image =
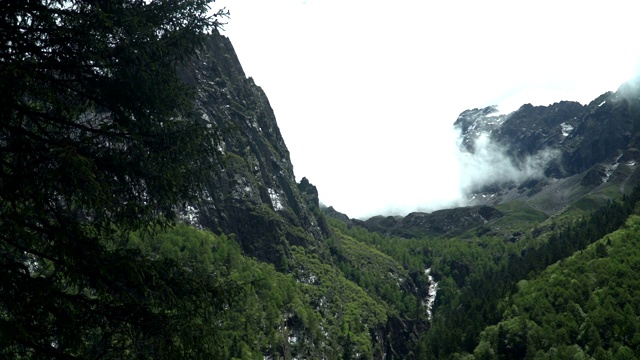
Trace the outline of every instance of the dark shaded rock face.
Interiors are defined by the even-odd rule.
[[[621,155],[634,161],[640,156],[640,134],[638,127],[640,123],[640,78],[624,84],[614,93],[610,92],[603,94],[587,105],[582,105],[576,102],[564,101],[547,106],[536,106],[526,104],[510,114],[494,116],[495,107],[463,111],[454,124],[462,131],[462,148],[472,153],[475,151],[474,142],[483,133],[493,141],[503,147],[516,165],[527,157],[548,149],[559,150],[559,158],[548,164],[545,170],[545,175],[557,178],[568,177],[588,170],[597,163],[613,161]]]
[[[492,219],[503,216],[502,212],[492,207],[486,206],[478,206],[474,207],[464,207],[451,209],[439,210],[432,213],[426,213],[416,212],[408,214],[400,223],[398,227],[400,231],[406,235],[421,234],[430,235],[445,236],[449,237],[459,235],[472,228],[483,225]]]
[[[508,117],[507,115],[494,115],[497,111],[495,105],[481,109],[474,109],[466,110],[459,115],[458,119],[454,122],[454,126],[460,129],[462,136],[462,141],[460,145],[467,151],[471,153],[476,151],[475,141],[483,134],[492,134],[497,128],[498,130]]]
[[[614,157],[620,157],[626,155],[626,158],[633,159],[637,158],[637,150],[640,146],[640,80],[636,78],[636,81],[623,84],[616,93],[607,93],[592,101],[582,115],[576,129],[568,136],[563,145],[564,152],[561,163],[562,170],[569,174],[574,174],[587,170],[597,163],[607,161]]]
[[[493,218],[501,217],[503,214],[497,209],[487,206],[480,206],[476,207],[465,207],[441,210],[429,214],[418,212],[410,213],[403,219],[400,225],[400,229],[407,234],[420,233],[445,236],[455,236],[479,225],[483,225]]]
[[[328,217],[334,218],[342,221],[346,223],[349,223],[350,219],[347,215],[338,211],[334,208],[331,206],[328,207],[323,209],[324,214]]]
[[[533,106],[529,104],[524,105],[510,115],[493,135],[493,139],[507,147],[509,155],[519,162],[526,157],[548,148],[558,148],[565,139],[565,134],[578,123],[580,115],[586,107],[576,102],[563,101],[547,106]]]
[[[222,155],[212,168],[212,178],[202,199],[202,203],[197,205],[198,224],[218,233],[234,233],[247,255],[281,265],[285,264],[289,245],[311,246],[323,239],[322,232],[310,207],[318,207],[317,191],[307,180],[300,189],[296,183],[289,154],[266,95],[251,79],[246,77],[230,41],[217,33],[212,35],[204,50],[183,71],[183,77],[198,88],[198,103],[205,116],[221,130],[220,148]]]
[[[364,227],[369,231],[398,236],[407,238],[425,236],[434,236],[451,237],[459,235],[469,230],[485,224],[489,221],[503,216],[502,212],[490,206],[474,206],[440,210],[431,213],[417,212],[410,213],[406,217],[380,216],[375,216],[365,221],[353,219],[347,220],[347,224],[351,226],[355,225]],[[335,216],[335,210],[332,210],[333,215],[326,214],[329,216]]]

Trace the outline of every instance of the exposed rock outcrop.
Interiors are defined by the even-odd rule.
[[[370,231],[407,238],[424,236],[449,237],[456,236],[476,227],[481,226],[494,219],[502,217],[503,213],[497,209],[489,206],[473,206],[439,210],[431,213],[413,212],[404,217],[398,216],[375,216],[366,220],[349,219],[346,215],[337,212],[331,208],[326,210],[327,216],[335,217],[344,221],[350,226],[361,226]]]
[[[639,156],[640,136],[638,129],[640,122],[640,78],[625,83],[615,92],[608,92],[598,97],[586,106],[575,102],[563,101],[547,106],[536,106],[526,104],[510,114],[495,115],[495,107],[463,111],[454,124],[462,131],[462,147],[471,153],[475,151],[474,143],[477,138],[483,134],[507,149],[507,153],[516,165],[527,157],[546,149],[557,149],[561,155],[555,162],[550,162],[544,172],[550,177],[562,178],[586,171],[598,163],[611,161],[623,154],[628,161],[634,160]]]
[[[538,163],[546,178],[528,179],[519,183],[511,181],[485,185],[481,188],[471,190],[475,193],[469,195],[475,204],[493,205],[516,200],[529,201],[537,208],[550,215],[579,198],[611,184],[619,183],[621,193],[637,183],[637,164],[640,158],[640,78],[625,83],[615,92],[606,92],[587,105],[582,105],[576,102],[563,101],[547,106],[534,106],[526,104],[510,114],[494,116],[495,107],[464,111],[454,124],[462,131],[462,149],[473,154],[476,150],[476,142],[482,135],[501,148],[516,168],[524,168],[530,165],[530,160],[545,154],[549,158]]]
[[[212,166],[212,178],[207,187],[207,194],[203,194],[201,203],[196,205],[199,225],[218,233],[234,233],[247,255],[274,263],[278,266],[285,266],[289,245],[314,247],[323,240],[323,232],[310,206],[317,208],[317,192],[313,194],[314,187],[307,180],[300,189],[296,183],[289,153],[278,127],[273,111],[264,92],[252,79],[246,77],[229,39],[215,32],[210,38],[204,49],[182,72],[183,77],[197,87],[198,95],[197,100],[203,115],[220,129],[220,158]]]

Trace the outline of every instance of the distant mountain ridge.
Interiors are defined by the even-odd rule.
[[[596,98],[587,105],[582,105],[576,102],[563,101],[547,106],[534,106],[526,104],[510,114],[494,116],[495,107],[467,110],[460,115],[454,124],[462,130],[463,142],[466,148],[472,153],[474,139],[481,133],[488,133],[491,139],[506,147],[510,156],[516,162],[547,148],[553,148],[561,151],[561,157],[549,165],[545,170],[546,175],[558,178],[570,176],[587,170],[597,163],[610,162],[621,154],[623,161],[636,161],[640,159],[638,151],[640,140],[637,133],[640,119],[640,79],[634,79],[624,84],[615,92],[607,92]]]
[[[487,213],[486,207],[491,206],[495,215],[501,211],[494,207],[514,202],[522,203],[526,211],[538,212],[545,216],[553,216],[566,211],[579,199],[594,197],[599,202],[621,196],[640,183],[640,77],[623,84],[616,92],[605,92],[586,105],[570,101],[563,101],[546,106],[523,105],[517,110],[508,114],[498,114],[495,106],[467,110],[461,113],[453,125],[461,131],[461,150],[472,156],[483,146],[480,139],[502,149],[509,162],[517,169],[524,171],[526,167],[538,167],[539,176],[533,176],[516,181],[508,178],[469,189],[468,198],[470,207],[435,211],[431,213],[415,212],[403,217],[390,217],[376,216],[365,221],[350,219],[351,223],[362,226],[372,231],[407,237],[422,235],[448,236],[457,235],[471,229],[483,226],[497,217],[482,216],[482,212]],[[327,215],[342,219],[346,216],[333,209]],[[506,238],[511,238],[513,234],[505,233]]]
[[[526,104],[510,114],[493,117],[490,113],[490,108],[469,110],[462,113],[453,125],[462,128],[463,144],[471,154],[475,151],[471,145],[479,133],[485,133],[494,142],[504,147],[512,162],[520,167],[523,160],[544,151],[555,151],[557,155],[543,165],[545,178],[527,183],[513,184],[492,184],[484,189],[473,189],[480,193],[494,195],[490,200],[477,202],[486,204],[491,203],[496,204],[518,198],[526,200],[549,185],[579,177],[582,185],[593,190],[604,184],[614,181],[623,181],[622,192],[630,187],[625,182],[631,177],[636,178],[636,165],[640,158],[639,145],[640,137],[640,79],[634,79],[622,85],[618,91],[604,93],[586,105],[573,102],[563,101],[547,106],[534,106]],[[526,192],[525,196],[506,195],[516,185],[520,195]],[[599,178],[593,176],[594,172],[602,174]],[[548,210],[549,215],[556,210]],[[499,124],[495,125],[497,117]]]

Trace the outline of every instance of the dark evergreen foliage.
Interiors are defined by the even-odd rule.
[[[174,260],[154,257],[120,246],[131,231],[152,232],[175,221],[175,206],[196,197],[206,175],[206,164],[215,157],[216,133],[195,111],[193,93],[176,75],[176,68],[200,46],[207,32],[217,26],[217,18],[208,16],[208,1],[194,0],[160,1],[122,1],[10,0],[0,2],[0,320],[1,354],[3,358],[69,359],[74,358],[194,358],[214,356],[210,324],[197,327],[225,303],[218,280],[196,267],[188,269]]]
[[[482,271],[471,274],[464,286],[460,286],[455,301],[449,299],[438,303],[436,318],[432,327],[423,339],[426,350],[425,357],[449,358],[453,353],[462,352],[472,353],[478,344],[480,334],[487,326],[498,323],[503,315],[504,310],[499,303],[515,291],[518,281],[534,277],[552,264],[586,248],[590,244],[621,227],[634,209],[640,197],[640,188],[636,188],[630,195],[626,196],[620,201],[612,201],[607,205],[596,210],[590,215],[569,224],[560,225],[549,235],[548,240],[539,246],[523,249],[520,253],[507,253],[507,261],[498,267],[487,271]],[[516,351],[511,347],[503,349],[506,357],[509,351]]]

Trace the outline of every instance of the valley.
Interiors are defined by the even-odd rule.
[[[234,359],[250,360],[337,359],[640,359],[640,249],[640,79],[631,79],[616,91],[596,95],[589,104],[563,101],[545,106],[524,105],[510,114],[498,114],[495,107],[465,110],[450,125],[460,132],[459,146],[466,165],[475,167],[482,180],[464,179],[465,204],[459,207],[399,215],[390,213],[357,220],[320,201],[323,189],[315,186],[312,179],[298,178],[266,92],[245,74],[231,41],[220,33],[203,3],[186,1],[180,11],[147,2],[124,3],[112,8],[72,1],[41,13],[24,4],[15,8],[14,20],[27,27],[39,19],[21,22],[28,10],[41,15],[48,35],[33,43],[54,39],[40,51],[13,52],[1,61],[2,115],[0,137],[0,357],[10,359]],[[47,28],[66,20],[68,33]],[[41,30],[13,35],[39,36]],[[66,56],[48,55],[52,48]]]

